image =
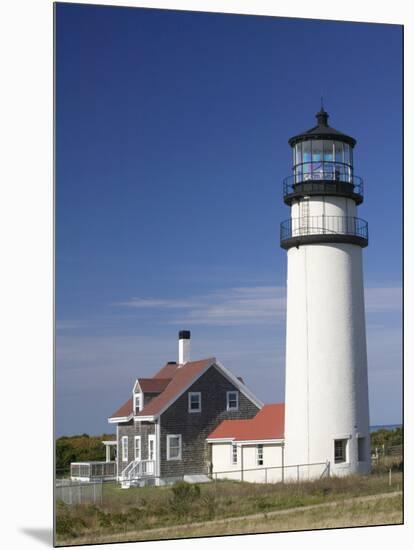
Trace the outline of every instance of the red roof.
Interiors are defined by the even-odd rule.
[[[202,373],[209,365],[214,365],[216,358],[208,358],[202,360],[185,363],[184,365],[174,364],[167,364],[151,379],[138,379],[140,385],[143,392],[158,393],[143,409],[137,416],[152,416],[157,414],[167,405],[171,402]],[[132,397],[109,418],[126,417],[133,413],[133,408]]]
[[[171,381],[171,378],[138,378],[138,382],[142,392],[147,393],[161,393]]]
[[[176,365],[176,369],[175,374],[171,381],[166,387],[164,391],[150,401],[138,415],[139,416],[151,416],[160,412],[165,406],[182,392],[187,387],[191,384],[191,383],[202,371],[215,362],[215,358],[209,358],[203,360],[185,363],[183,366]],[[168,367],[172,365],[167,365]]]
[[[132,397],[126,401],[118,410],[111,415],[111,418],[125,417],[130,416],[128,415],[132,413],[133,406],[132,399]]]
[[[172,378],[179,367],[180,366],[176,363],[167,363],[164,367],[159,370],[153,377],[154,378]]]
[[[283,439],[284,435],[284,423],[285,403],[273,404],[264,405],[254,418],[242,420],[225,420],[221,422],[217,428],[210,433],[207,439],[233,439],[237,441],[277,439]]]

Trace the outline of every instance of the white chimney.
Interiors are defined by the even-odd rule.
[[[181,366],[186,363],[190,360],[190,340],[191,334],[189,330],[181,330],[179,333],[179,358],[178,362]]]

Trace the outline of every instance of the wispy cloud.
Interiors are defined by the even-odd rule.
[[[191,323],[193,325],[207,325],[232,326],[250,324],[263,324],[273,323],[284,318],[286,307],[286,291],[284,287],[265,286],[256,286],[254,287],[241,287],[231,288],[193,297],[189,299],[159,299],[133,298],[124,302],[120,302],[115,305],[141,309],[145,308],[150,309],[176,310],[174,318],[167,321],[171,324]],[[184,310],[181,314],[179,310]]]
[[[284,319],[286,308],[286,289],[282,287],[260,286],[258,287],[239,287],[215,293],[209,296],[201,307],[196,307],[187,314],[184,320],[190,324],[227,326],[232,325],[265,324],[274,323]],[[174,324],[181,323],[184,319],[177,319]]]
[[[169,310],[173,312],[173,318],[168,320],[168,324],[179,324],[186,323],[194,325],[225,326],[235,326],[253,324],[273,324],[284,321],[286,309],[286,288],[278,286],[254,286],[250,287],[234,287],[184,299],[134,298],[114,305],[138,309]],[[367,287],[365,291],[366,313],[385,313],[401,311],[402,295],[401,287],[395,286],[388,287]]]
[[[124,302],[117,302],[112,305],[119,306],[124,306],[132,308],[153,308],[170,309],[174,309],[189,308],[194,307],[195,303],[194,300],[161,299],[141,298],[134,297]]]

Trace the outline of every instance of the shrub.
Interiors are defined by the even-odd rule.
[[[199,485],[189,483],[184,481],[181,481],[174,484],[172,488],[172,496],[170,499],[170,507],[173,512],[179,516],[187,515],[189,513],[191,506],[200,496],[200,489]]]
[[[212,519],[215,517],[217,504],[216,499],[214,495],[210,493],[207,494],[202,497],[202,503],[207,515],[208,519]]]
[[[80,532],[86,525],[82,518],[76,517],[72,517],[67,515],[63,516],[60,515],[56,517],[56,531],[57,535],[74,537],[78,536]]]
[[[97,510],[97,515],[98,525],[103,528],[107,528],[111,527],[112,524],[111,519],[111,515],[110,513],[106,513],[100,510]]]

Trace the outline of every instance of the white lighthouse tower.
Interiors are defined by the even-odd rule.
[[[353,152],[356,140],[328,126],[328,115],[321,106],[315,127],[288,140],[293,152],[293,174],[284,181],[284,202],[291,207],[291,218],[281,224],[281,246],[287,250],[288,263],[287,292],[285,460],[285,466],[328,462],[331,474],[340,475],[369,472],[370,467],[370,443],[365,318],[362,260],[362,249],[368,245],[368,223],[357,217],[357,206],[363,201],[363,182],[353,171]],[[309,466],[300,468],[302,478],[320,475],[320,469]]]

